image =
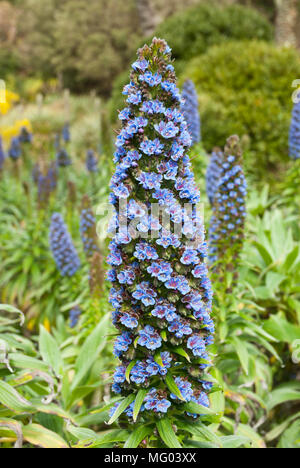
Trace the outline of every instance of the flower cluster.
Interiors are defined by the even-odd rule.
[[[201,139],[201,129],[200,116],[198,110],[198,99],[196,90],[194,84],[191,80],[186,80],[183,86],[182,93],[182,97],[184,101],[182,105],[182,112],[187,123],[189,132],[190,132],[192,140],[192,144],[200,143]]]
[[[14,137],[11,141],[10,146],[8,150],[8,154],[11,159],[15,161],[17,161],[20,157],[22,153],[21,144],[20,145],[20,140],[18,137]]]
[[[217,190],[218,184],[221,174],[222,165],[223,159],[223,152],[219,148],[215,148],[211,155],[209,164],[207,169],[206,178],[206,190],[209,201],[211,205],[213,205],[214,199],[215,194]]]
[[[65,143],[69,143],[71,139],[70,132],[70,127],[69,123],[66,123],[63,128],[62,131],[62,138]]]
[[[293,109],[290,129],[289,140],[289,149],[290,157],[295,160],[300,158],[300,100],[299,98],[299,102],[296,102]]]
[[[242,156],[238,136],[233,136],[228,139],[221,168],[221,174],[217,186],[217,190],[214,198],[213,213],[209,231],[210,255],[210,259],[212,263],[217,262],[216,270],[221,270],[228,269],[236,274],[236,269],[243,244],[244,236],[244,227],[246,214],[245,199],[247,191],[247,187],[242,165]]]
[[[77,306],[70,310],[69,314],[70,322],[70,328],[75,328],[79,320],[80,316],[82,312],[81,308]]]
[[[38,163],[34,168],[32,174],[34,182],[37,184],[38,190],[38,207],[43,208],[48,204],[51,193],[56,189],[57,185],[57,170],[55,164],[51,164],[45,172],[44,174],[40,167]]]
[[[98,161],[96,158],[93,150],[88,150],[86,156],[86,167],[88,171],[89,172],[93,173],[98,172]]]
[[[71,165],[72,163],[71,159],[66,149],[62,148],[59,148],[56,154],[56,162],[58,167],[66,167]]]
[[[31,143],[33,139],[33,137],[32,133],[30,133],[26,127],[22,127],[21,130],[19,137],[19,140],[21,144],[27,143]]]
[[[138,60],[132,65],[131,82],[123,89],[128,106],[118,115],[123,125],[116,142],[115,160],[117,167],[112,179],[110,200],[115,212],[108,231],[115,233],[109,247],[108,263],[112,266],[107,278],[112,284],[109,301],[113,309],[113,322],[120,333],[114,343],[114,353],[122,362],[115,372],[113,390],[120,395],[137,394],[141,387],[149,389],[141,410],[144,418],[147,412],[166,413],[184,402],[174,397],[165,380],[167,374],[176,378],[186,401],[199,401],[199,395],[204,395],[200,401],[208,407],[207,391],[202,374],[210,364],[207,346],[212,343],[214,330],[211,318],[212,292],[205,260],[207,248],[204,239],[204,228],[195,206],[201,199],[186,151],[192,143],[188,128],[180,109],[182,103],[171,61],[171,50],[165,42],[155,38],[150,47],[146,46],[138,52]],[[126,411],[127,417],[132,417],[133,404]],[[170,221],[167,227],[163,222],[165,215]],[[154,212],[153,207],[158,208],[160,215]],[[191,368],[198,370],[192,374]]]
[[[96,222],[91,206],[90,200],[88,196],[84,196],[82,202],[82,208],[80,218],[80,234],[86,256],[89,258],[93,256],[94,252],[99,252],[99,248],[97,240],[96,227]]]
[[[58,213],[54,213],[51,220],[50,233],[50,244],[51,250],[57,266],[62,275],[71,277],[77,272],[80,267],[80,261],[71,237],[63,220],[62,216]]]

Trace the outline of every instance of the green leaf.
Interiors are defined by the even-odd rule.
[[[278,340],[292,344],[296,340],[300,339],[300,327],[292,324],[287,321],[280,313],[276,315],[272,315],[271,318],[264,323],[264,329]]]
[[[138,360],[133,360],[128,366],[126,370],[125,376],[128,383],[130,383],[130,373],[131,371],[135,365],[137,361]]]
[[[106,344],[106,340],[107,330],[109,321],[109,317],[107,314],[99,323],[85,342],[81,349],[75,364],[75,375],[74,379],[72,383],[72,390],[74,390],[82,381],[86,376],[90,370],[96,359],[98,358],[99,354]]]
[[[93,430],[85,428],[79,428],[72,425],[67,425],[67,431],[71,434],[77,439],[80,440],[85,440],[90,439],[97,438],[97,435]]]
[[[42,361],[25,355],[23,354],[14,353],[10,353],[9,355],[9,359],[11,366],[20,369],[39,370],[44,372],[49,370],[49,366]]]
[[[231,340],[234,346],[243,369],[246,375],[248,375],[249,369],[249,356],[246,343],[236,337],[232,337]]]
[[[57,434],[51,431],[40,425],[36,424],[32,424],[24,427],[23,432],[24,439],[30,443],[36,446],[48,449],[51,448],[69,448],[68,443]]]
[[[222,444],[220,439],[211,429],[200,422],[197,422],[197,424],[191,423],[187,423],[181,424],[179,425],[180,429],[182,429],[189,432],[193,435],[195,436],[195,440],[200,441],[207,441],[212,443],[217,447],[222,448]]]
[[[175,347],[177,348],[172,348],[172,350],[173,352],[186,358],[188,362],[191,362],[190,358],[187,352],[181,347]]]
[[[40,324],[40,329],[39,346],[40,352],[43,359],[55,372],[58,377],[62,372],[63,365],[61,356],[59,348],[55,340],[45,328]]]
[[[253,243],[259,252],[264,261],[267,266],[273,263],[272,255],[269,252],[265,246],[258,242],[253,242]]]
[[[23,442],[22,424],[12,419],[10,419],[0,418],[0,427],[5,427],[12,431],[16,436],[17,440],[14,446],[14,448],[22,448]]]
[[[219,414],[209,408],[205,407],[194,402],[191,402],[184,404],[183,407],[182,407],[184,411],[195,414],[202,415],[214,416],[218,416]]]
[[[168,372],[165,379],[167,385],[170,391],[174,394],[182,401],[186,401],[182,395],[172,376],[173,375],[169,372]]]
[[[141,408],[144,401],[144,399],[147,393],[147,390],[143,389],[140,389],[136,397],[133,412],[133,419],[135,423],[136,421]]]
[[[159,420],[156,424],[159,434],[161,438],[168,448],[182,448],[180,443],[176,436],[171,423],[168,418],[164,418],[164,419]]]
[[[236,435],[239,436],[249,439],[253,448],[266,448],[265,442],[264,441],[256,431],[249,426],[243,424],[239,424],[238,429],[237,427]]]
[[[0,304],[0,311],[3,311],[14,314],[18,314],[20,317],[19,321],[21,326],[23,325],[25,321],[25,317],[23,313],[18,309],[13,306],[6,304]]]
[[[119,417],[128,407],[135,399],[135,395],[129,395],[122,401],[111,418],[108,423],[108,425],[110,425],[116,421]]]
[[[269,393],[267,401],[267,410],[270,411],[276,406],[285,402],[290,401],[300,401],[300,382],[291,382],[291,383],[283,385]]]
[[[158,352],[154,355],[154,359],[155,361],[159,366],[164,367],[164,365],[161,357],[161,353],[159,352]]]
[[[153,433],[153,427],[141,426],[135,429],[129,437],[125,443],[124,448],[137,448],[141,442],[143,440],[148,436]]]
[[[12,387],[4,381],[0,381],[0,402],[6,407],[7,407],[13,411],[18,412],[28,412],[30,413],[35,411],[35,409],[30,402],[21,395]]]
[[[228,435],[230,436],[226,436],[220,437],[220,438],[223,448],[238,448],[250,442],[250,439],[246,437],[242,436],[232,435]]]
[[[127,431],[118,429],[117,429],[107,431],[100,435],[97,434],[97,437],[93,437],[92,439],[82,440],[78,444],[71,446],[74,448],[93,448],[101,446],[107,446],[112,443],[119,443],[127,440],[129,435]]]

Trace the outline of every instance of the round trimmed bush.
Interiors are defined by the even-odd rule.
[[[206,3],[195,6],[171,17],[160,25],[155,32],[155,36],[164,38],[169,44],[172,49],[173,57],[178,60],[188,60],[205,52],[210,46],[219,44],[222,42],[230,40],[243,40],[256,39],[268,41],[273,39],[273,28],[266,18],[254,9],[239,5],[221,6],[214,2]]]
[[[183,12],[175,14],[160,25],[153,35],[164,39],[171,45],[173,56],[176,60],[174,65],[178,74],[184,73],[186,66],[186,62],[192,58],[207,51],[208,47],[230,40],[239,40],[260,39],[266,41],[272,40],[273,36],[273,28],[266,18],[253,9],[238,5],[222,6],[213,1],[208,4],[201,4],[187,9]],[[122,73],[116,79],[113,85],[112,96],[110,103],[110,116],[114,122],[117,116],[117,110],[122,107],[122,98],[121,91],[127,80],[126,74]],[[145,42],[150,44],[153,37],[144,39],[140,43],[141,48]]]
[[[203,143],[206,149],[210,151],[214,146],[223,146],[228,136],[232,134],[238,134],[247,145],[246,164],[255,171],[276,168],[282,162],[288,159],[288,136],[292,105],[292,82],[300,76],[300,60],[298,54],[295,50],[286,48],[282,49],[261,41],[251,42],[233,42],[210,48],[207,53],[191,61],[184,74],[184,79],[192,79],[197,87],[201,112]]]

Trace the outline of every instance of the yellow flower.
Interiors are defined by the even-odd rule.
[[[6,115],[15,103],[19,101],[20,98],[19,97],[17,94],[10,91],[6,90],[5,94],[6,100],[4,103],[0,103],[0,114],[5,115]]]
[[[24,120],[19,120],[15,122],[13,126],[4,126],[0,128],[0,134],[2,137],[5,143],[9,143],[10,142],[12,138],[16,137],[20,134],[21,130],[21,129],[25,127],[31,134],[32,132],[32,127],[30,121],[27,119],[22,119]]]

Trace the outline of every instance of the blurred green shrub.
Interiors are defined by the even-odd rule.
[[[229,134],[237,133],[247,145],[246,163],[249,169],[253,169],[258,174],[267,169],[278,169],[281,163],[288,160],[288,133],[292,104],[292,83],[300,74],[300,61],[297,52],[291,49],[280,49],[270,44],[260,41],[251,42],[232,42],[210,48],[206,54],[194,59],[185,71],[184,77],[192,79],[198,88],[203,130],[203,142],[206,149],[211,150],[215,145],[222,146]]]
[[[212,1],[188,9],[173,16],[159,26],[154,35],[164,38],[172,48],[174,58],[178,60],[188,60],[196,56],[205,52],[210,46],[215,45],[228,40],[248,40],[254,38],[268,41],[273,39],[273,28],[266,18],[253,9],[238,5],[232,5],[225,7],[218,5],[219,2]]]
[[[225,7],[219,5],[214,0],[212,2],[201,4],[174,15],[161,24],[153,35],[165,39],[172,48],[177,73],[180,74],[184,72],[187,65],[187,61],[207,51],[208,47],[230,40],[238,40],[261,39],[267,41],[272,40],[273,36],[273,28],[266,18],[253,9],[238,5],[233,5]],[[129,81],[128,72],[123,72],[116,79],[113,85],[112,96],[110,103],[110,112],[111,118],[114,122],[117,117],[117,110],[122,109],[124,105],[124,101],[121,91],[124,85]],[[145,42],[151,42],[152,37],[141,40],[139,45],[143,46]]]

